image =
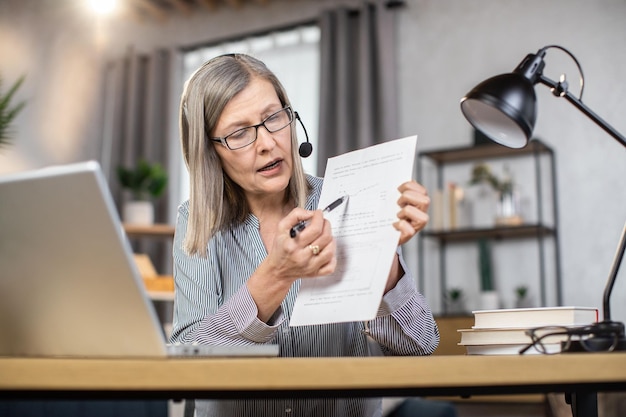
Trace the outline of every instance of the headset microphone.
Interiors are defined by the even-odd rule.
[[[312,145],[309,141],[308,136],[306,129],[297,112],[294,112],[295,116],[295,117],[300,123],[304,131],[306,139],[306,142],[301,143],[299,147],[299,155],[304,158],[305,158],[311,155],[313,149]]]

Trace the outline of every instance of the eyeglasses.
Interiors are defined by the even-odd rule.
[[[231,150],[239,149],[247,146],[256,141],[258,134],[258,128],[262,126],[270,133],[274,133],[283,129],[292,123],[294,119],[293,113],[290,107],[286,107],[269,116],[260,123],[256,125],[241,128],[223,137],[209,139],[215,142],[220,142],[224,146]]]
[[[619,344],[620,336],[618,332],[612,329],[603,329],[593,325],[589,326],[572,327],[552,326],[540,327],[526,330],[526,334],[531,338],[531,342],[518,352],[522,354],[532,349],[543,354],[555,354],[565,352],[581,351],[594,352],[612,352]]]

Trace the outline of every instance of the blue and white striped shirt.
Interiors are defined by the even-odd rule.
[[[423,296],[417,291],[413,278],[406,272],[394,289],[384,295],[376,318],[367,323],[355,322],[310,326],[288,327],[300,281],[295,282],[273,317],[266,323],[257,319],[257,308],[245,284],[247,280],[267,255],[260,233],[258,219],[252,214],[241,224],[229,230],[217,233],[208,243],[207,258],[187,255],[183,248],[189,213],[188,201],[179,206],[173,253],[176,291],[171,342],[225,345],[239,345],[273,343],[278,344],[282,357],[318,357],[367,356],[371,354],[367,334],[376,341],[384,355],[430,355],[438,345],[439,335],[432,313]],[[349,398],[333,399],[253,400],[221,401],[196,401],[197,416],[241,417],[260,416],[360,417],[381,415],[381,399]],[[311,211],[317,207],[323,181],[321,178],[307,176],[313,189],[305,207]],[[400,261],[404,270],[408,271],[401,254]]]

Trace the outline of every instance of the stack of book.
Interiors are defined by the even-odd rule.
[[[533,328],[553,326],[570,327],[589,325],[598,321],[598,309],[591,307],[566,306],[562,307],[551,307],[483,310],[473,311],[474,319],[474,325],[469,329],[459,329],[460,337],[459,345],[465,346],[468,355],[500,355],[515,354],[532,342],[526,331]],[[541,341],[546,353],[556,353],[561,351],[561,342],[566,341],[568,336],[564,334],[546,337]],[[539,336],[546,333],[555,332],[553,328],[535,332]],[[525,352],[527,354],[543,353],[534,347]]]

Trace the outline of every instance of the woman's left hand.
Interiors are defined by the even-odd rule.
[[[403,183],[398,189],[401,195],[397,202],[401,209],[397,215],[399,220],[394,223],[394,227],[401,232],[399,242],[399,246],[410,240],[414,235],[425,227],[429,219],[427,212],[430,204],[430,200],[425,187],[413,180]]]
[[[429,219],[427,212],[430,204],[430,199],[425,188],[420,184],[412,180],[404,183],[397,189],[402,193],[398,200],[398,204],[401,208],[397,216],[399,220],[392,225],[400,231],[399,246],[410,240],[414,235],[425,227]],[[386,293],[395,287],[397,283],[404,273],[399,261],[398,257],[396,254],[388,277],[384,292]]]

